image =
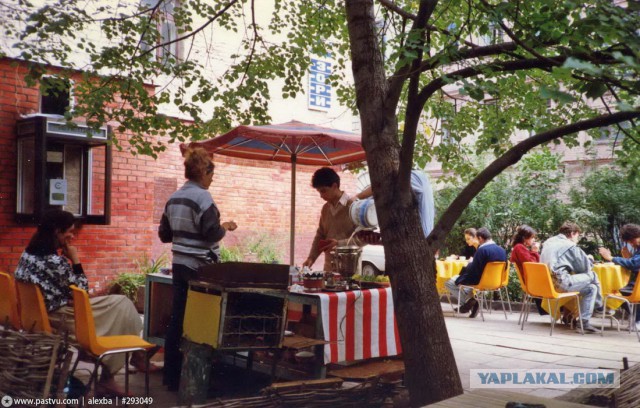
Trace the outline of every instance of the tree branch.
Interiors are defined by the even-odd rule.
[[[403,136],[400,153],[400,162],[398,172],[398,177],[399,191],[405,191],[410,192],[410,173],[412,168],[413,154],[415,147],[416,132],[405,132]],[[412,72],[408,88],[408,106],[419,103],[420,69],[421,63],[426,43],[426,32],[421,32],[420,41],[411,48],[418,54],[411,65]],[[414,23],[412,30],[422,30],[433,13],[438,2],[437,0],[422,0],[420,4],[417,18]],[[407,109],[408,114],[405,120],[416,126],[420,116],[421,109],[417,110]]]
[[[468,184],[453,201],[441,216],[427,239],[430,245],[436,244],[440,245],[445,237],[449,234],[453,226],[469,203],[482,191],[484,187],[504,170],[520,161],[524,154],[536,147],[556,139],[578,132],[619,123],[640,117],[640,110],[635,110],[603,115],[556,128],[536,135],[526,139],[514,146],[491,163]]]
[[[560,57],[555,57],[543,60],[535,59],[528,59],[512,61],[505,61],[491,62],[486,64],[465,68],[448,73],[444,76],[435,79],[425,86],[421,91],[419,97],[422,105],[438,90],[447,84],[445,78],[452,78],[456,80],[473,77],[484,73],[488,70],[495,72],[509,72],[514,71],[547,68],[554,65],[559,67],[568,57],[562,56]]]
[[[175,43],[179,42],[194,36],[203,30],[221,16],[223,16],[227,11],[230,8],[240,0],[231,0],[226,6],[213,16],[209,19],[202,25],[196,29],[189,33],[177,38],[173,40],[158,44],[142,53],[138,57],[140,58],[154,51],[159,48]]]
[[[406,11],[391,1],[389,0],[378,0],[379,2],[382,6],[390,11],[395,13],[406,19],[413,20],[413,21],[417,20],[417,16],[413,14]]]
[[[534,49],[526,44],[521,40],[515,34],[502,20],[497,20],[500,26],[507,35],[511,39],[522,48],[534,56],[542,60],[547,59],[547,57],[539,53]],[[493,13],[493,7],[485,0],[481,0],[481,3],[489,10]]]
[[[242,79],[240,81],[240,85],[244,84],[244,81],[248,74],[253,58],[255,54],[257,42],[259,38],[259,35],[256,22],[255,7],[255,0],[251,0],[251,24],[253,31],[253,35],[254,37],[251,46],[250,54],[247,60],[246,66],[244,71]]]

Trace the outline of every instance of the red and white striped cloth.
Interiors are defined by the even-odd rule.
[[[368,290],[312,294],[320,298],[320,309],[319,314],[322,320],[324,339],[330,343],[325,345],[324,356],[325,364],[397,355],[401,353],[401,348],[394,311],[391,289],[386,288]]]

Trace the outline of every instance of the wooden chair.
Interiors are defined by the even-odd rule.
[[[578,316],[580,313],[579,292],[566,292],[560,293],[555,290],[547,264],[541,263],[525,262],[523,265],[524,279],[531,298],[537,298],[547,301],[548,308],[551,312],[551,300],[555,300],[555,308],[554,313],[550,313],[551,324],[550,335],[552,335],[555,319],[553,316],[557,315],[559,304],[559,300],[567,298],[574,297],[578,306]],[[522,322],[522,331],[528,317],[529,311],[527,307]],[[584,334],[582,323],[582,319],[579,319],[580,323],[581,333]]]
[[[509,262],[490,262],[485,265],[479,284],[473,285],[459,285],[458,304],[458,311],[460,307],[461,292],[463,288],[470,288],[479,292],[478,300],[480,303],[479,307],[482,319],[484,321],[483,309],[484,297],[485,293],[492,293],[498,290],[501,298],[505,319],[508,319],[505,306],[502,300],[502,295],[499,290],[501,289],[505,271],[508,267]]]
[[[49,319],[44,299],[39,286],[35,284],[21,281],[16,281],[17,290],[20,307],[20,319],[21,325],[24,330],[29,331],[52,333],[52,329],[50,325]]]
[[[147,342],[138,336],[134,335],[97,336],[91,305],[86,291],[73,285],[71,286],[74,303],[74,309],[76,338],[80,346],[79,352],[82,356],[91,358],[95,364],[89,380],[89,386],[93,380],[95,390],[98,380],[98,370],[101,362],[104,357],[117,354],[125,354],[125,394],[129,392],[129,376],[128,363],[130,353],[137,351],[148,351],[156,346]],[[145,360],[145,396],[149,397],[149,353],[147,353]],[[76,369],[79,358],[73,366],[72,374]]]
[[[15,330],[20,330],[21,326],[15,282],[12,276],[4,272],[0,272],[0,325],[5,325],[6,322]]]

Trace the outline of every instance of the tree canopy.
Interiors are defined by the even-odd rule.
[[[640,113],[640,20],[636,3],[604,0],[464,0],[375,0],[313,1],[274,0],[274,11],[267,19],[254,13],[258,2],[233,0],[222,2],[182,1],[170,12],[177,28],[173,41],[160,42],[168,1],[144,1],[128,6],[103,2],[70,0],[39,8],[24,0],[2,5],[4,33],[17,38],[18,57],[33,62],[30,78],[38,79],[44,71],[40,63],[51,63],[83,70],[89,80],[77,88],[78,107],[68,114],[82,116],[95,126],[112,119],[129,132],[134,150],[149,155],[165,148],[153,137],[166,132],[172,141],[198,137],[208,130],[225,130],[238,123],[263,123],[269,121],[270,80],[284,77],[283,97],[300,94],[310,55],[330,55],[340,68],[352,68],[354,87],[343,69],[330,78],[342,102],[358,111],[393,290],[406,367],[406,380],[413,405],[421,405],[461,393],[462,389],[435,289],[433,257],[468,204],[489,182],[531,150],[552,142],[576,147],[578,132],[619,125],[624,135],[614,147],[622,162],[633,176],[640,157],[636,121]],[[427,240],[413,227],[420,224],[409,181],[412,166],[436,160],[449,176],[463,179],[466,184],[440,216]],[[206,31],[233,30],[242,34],[239,52],[214,76],[210,59],[199,59],[195,40]],[[169,102],[196,121],[190,125],[160,114],[157,107]],[[188,52],[178,59],[167,51],[150,58],[155,48],[169,49],[178,40]],[[163,78],[170,86],[153,95],[142,85],[154,78]],[[91,27],[101,32],[100,42],[92,42],[83,33]],[[471,166],[475,155],[484,155],[487,165],[480,169]],[[80,62],[74,60],[78,48],[87,54]],[[120,98],[117,107],[111,105],[115,94]],[[203,113],[203,106],[212,106],[209,115]]]

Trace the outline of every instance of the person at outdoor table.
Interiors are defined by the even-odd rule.
[[[520,272],[523,279],[524,279],[523,270],[523,262],[540,262],[540,256],[539,252],[540,246],[535,240],[537,233],[533,228],[527,225],[521,225],[512,238],[512,251],[510,257],[510,261],[515,264]],[[541,306],[541,299],[537,298],[533,300],[537,307],[539,314],[544,315],[548,314]]]
[[[640,268],[640,226],[635,224],[625,224],[620,230],[620,237],[622,241],[631,246],[633,250],[629,258],[621,257],[613,257],[609,249],[603,247],[599,248],[599,252],[603,259],[629,270],[631,274],[627,285],[619,290],[622,295],[629,296],[632,292],[636,282]],[[635,325],[640,325],[640,307],[636,307]]]
[[[445,285],[453,297],[457,297],[460,291],[460,298],[459,300],[462,305],[459,310],[459,313],[466,313],[471,311],[469,317],[475,318],[478,312],[479,305],[476,299],[472,295],[472,289],[466,288],[459,290],[458,285],[474,285],[479,283],[486,264],[490,262],[503,262],[507,260],[506,251],[492,240],[490,231],[484,227],[477,230],[476,234],[479,244],[478,249],[473,259],[468,265],[464,267],[459,275],[454,276],[445,283]]]
[[[599,333],[598,329],[591,325],[589,321],[595,311],[602,311],[603,305],[599,281],[592,269],[592,262],[584,251],[577,246],[581,231],[577,225],[571,222],[564,222],[559,230],[559,234],[548,239],[543,244],[540,260],[548,265],[555,288],[558,292],[580,292],[580,306],[582,325],[585,332],[590,333]]]
[[[16,280],[35,284],[39,286],[43,295],[51,326],[58,331],[67,331],[71,334],[75,334],[74,313],[70,286],[74,285],[88,291],[88,280],[84,272],[76,247],[70,244],[74,237],[76,219],[74,215],[66,211],[55,209],[45,212],[37,229],[19,260],[15,275]],[[97,336],[124,335],[140,335],[142,328],[142,322],[132,301],[123,295],[110,295],[90,298]],[[114,382],[114,376],[125,364],[124,356],[105,356],[103,363],[105,367],[98,384],[97,393],[105,395],[125,396],[124,391]],[[145,352],[136,352],[131,359],[131,364],[141,371],[145,368]]]
[[[178,389],[181,374],[182,358],[179,346],[182,335],[189,280],[194,279],[199,267],[219,262],[220,252],[219,241],[223,239],[227,231],[233,231],[238,227],[234,221],[220,223],[220,213],[208,189],[212,182],[215,165],[204,148],[196,148],[186,151],[184,163],[186,183],[170,197],[165,206],[158,232],[160,240],[165,243],[172,243],[173,302],[170,322],[165,340],[164,383],[169,389],[174,391]]]
[[[338,246],[345,246],[357,227],[351,219],[349,212],[349,204],[351,197],[340,189],[340,177],[334,170],[328,167],[324,167],[317,170],[312,177],[312,187],[317,190],[321,198],[326,201],[321,210],[319,225],[307,258],[301,266],[312,266],[321,253],[325,252],[324,271],[334,271],[330,250]],[[362,241],[354,235],[349,243],[362,246]]]
[[[462,255],[467,259],[473,258],[479,246],[479,242],[476,236],[477,232],[475,228],[469,228],[464,230],[464,235],[466,246]]]
[[[525,262],[540,262],[539,248],[540,249],[539,243],[535,241],[535,239],[537,232],[531,227],[527,225],[521,225],[512,238],[512,250],[510,258],[510,261],[516,264],[520,271],[524,270],[521,265]]]

